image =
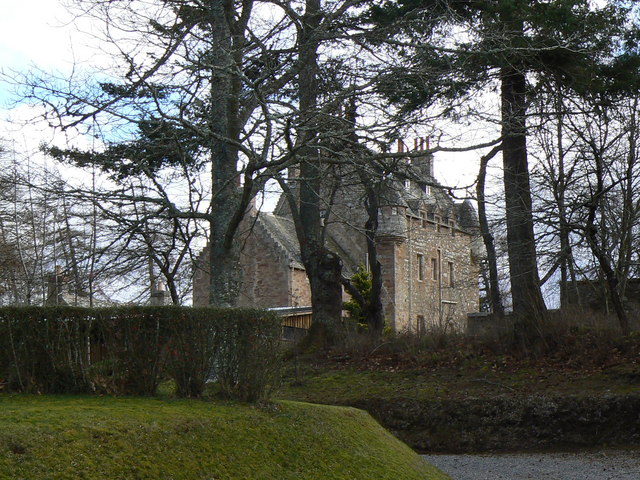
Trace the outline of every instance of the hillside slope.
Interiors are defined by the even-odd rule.
[[[261,408],[245,404],[162,399],[52,396],[20,396],[2,394],[0,398],[0,479],[56,480],[77,479],[195,480],[312,479],[353,480],[364,479],[443,480],[449,478],[422,461],[420,457],[382,428],[365,412],[355,409],[290,402],[280,402]]]

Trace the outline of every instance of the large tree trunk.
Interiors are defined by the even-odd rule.
[[[317,107],[317,101],[319,93],[318,76],[318,52],[319,44],[318,29],[321,21],[320,0],[306,0],[306,7],[300,37],[299,99],[301,124],[299,128],[300,161],[299,196],[298,215],[294,215],[301,252],[301,257],[309,279],[312,301],[312,328],[310,333],[313,340],[326,346],[334,342],[335,328],[341,318],[342,304],[342,263],[338,256],[325,247],[321,205],[323,170],[319,148],[314,144],[319,126]]]
[[[532,207],[526,145],[526,81],[524,73],[513,67],[506,67],[501,70],[501,83],[503,155],[505,198],[510,276],[514,315],[539,320],[546,310],[540,289],[533,228]]]
[[[242,206],[239,181],[237,148],[231,143],[239,137],[239,98],[241,91],[240,79],[234,74],[237,61],[232,52],[237,49],[238,45],[233,45],[233,26],[228,23],[233,21],[235,13],[233,5],[221,0],[211,0],[208,9],[212,40],[212,47],[209,58],[212,63],[210,92],[211,100],[209,119],[209,127],[211,134],[209,141],[212,169],[212,190],[209,245],[210,277],[209,304],[217,306],[228,307],[236,305],[242,280],[239,245],[235,238],[237,224],[233,222]]]
[[[384,310],[382,302],[382,288],[383,284],[382,271],[382,264],[378,261],[377,250],[377,232],[379,224],[379,211],[380,207],[379,180],[371,177],[371,172],[365,168],[366,160],[361,158],[356,160],[358,145],[358,138],[356,132],[357,109],[354,96],[353,96],[345,113],[350,129],[349,140],[354,153],[354,160],[358,163],[356,167],[360,182],[365,192],[365,197],[364,201],[367,218],[364,225],[367,254],[371,276],[371,286],[370,297],[367,301],[360,295],[353,297],[358,301],[366,316],[369,331],[374,341],[378,341],[382,335],[384,327]],[[349,292],[352,293],[353,288],[349,288]]]
[[[378,219],[379,209],[378,196],[372,187],[367,186],[367,197],[366,208],[368,216],[365,226],[365,230],[368,258],[371,271],[372,284],[371,293],[366,312],[370,331],[373,336],[378,339],[381,337],[384,327],[384,311],[382,301],[382,288],[383,284],[382,271],[382,267],[377,256],[377,248],[376,241],[378,225]]]
[[[341,317],[342,307],[342,262],[338,256],[326,249],[323,245],[315,243],[315,248],[307,250],[307,255],[302,255],[311,290],[312,308],[312,326],[310,332],[310,340],[314,343],[324,346],[328,346],[335,342],[336,328]]]

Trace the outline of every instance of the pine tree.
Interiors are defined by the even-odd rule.
[[[381,84],[389,99],[405,113],[441,102],[450,102],[499,84],[501,130],[511,291],[514,312],[522,317],[539,318],[545,311],[538,274],[532,217],[527,150],[527,118],[529,100],[539,92],[559,84],[581,95],[610,94],[637,85],[638,56],[624,43],[638,36],[629,21],[632,2],[608,2],[600,7],[586,0],[559,0],[542,2],[533,0],[460,1],[415,0],[386,1],[373,7],[368,18],[378,26],[371,36],[372,41],[382,45],[384,36],[393,35],[395,45],[402,44],[399,54],[406,59],[406,64],[388,73]]]

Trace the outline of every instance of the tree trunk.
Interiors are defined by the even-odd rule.
[[[502,301],[500,290],[497,263],[497,258],[493,236],[490,230],[486,212],[485,188],[487,163],[497,153],[498,149],[495,149],[487,155],[481,158],[480,168],[476,185],[476,191],[478,206],[478,214],[481,234],[487,253],[487,258],[489,278],[489,293],[491,309],[493,313],[500,317],[504,317],[504,307]]]
[[[342,263],[339,257],[321,245],[316,244],[315,251],[302,256],[311,289],[312,309],[312,326],[310,332],[310,338],[312,342],[322,346],[328,346],[336,342],[336,327],[341,317],[342,307]]]
[[[314,144],[319,126],[317,116],[317,101],[319,93],[318,76],[318,51],[319,45],[318,30],[321,19],[320,0],[307,0],[300,36],[299,100],[301,124],[299,130],[300,181],[298,215],[294,215],[302,260],[310,283],[312,303],[312,327],[310,334],[312,341],[328,347],[335,339],[335,329],[341,318],[342,306],[342,263],[338,256],[329,250],[324,243],[324,229],[321,208],[321,197],[323,173],[320,150]]]
[[[506,67],[501,70],[501,83],[503,155],[505,197],[507,228],[507,239],[509,258],[511,288],[514,314],[537,321],[545,314],[546,308],[541,294],[537,267],[532,214],[532,207],[526,145],[526,81],[524,73],[513,67]]]
[[[209,267],[210,269],[210,281],[209,304],[220,307],[236,307],[242,280],[242,271],[240,265],[240,257],[239,246],[235,245],[231,248],[226,248],[223,241],[215,240],[216,229],[213,221],[211,224],[210,259]]]
[[[378,196],[372,187],[365,182],[365,187],[367,191],[367,195],[366,208],[368,216],[365,225],[365,230],[367,249],[372,281],[371,293],[366,312],[369,328],[372,335],[377,339],[381,337],[384,327],[384,312],[382,302],[382,267],[380,262],[378,261],[376,239],[377,235],[379,207]]]
[[[209,128],[211,132],[209,143],[212,167],[212,191],[209,246],[210,278],[209,304],[222,307],[236,306],[242,280],[242,272],[239,261],[240,257],[238,242],[234,240],[237,226],[232,222],[240,206],[240,192],[237,148],[230,142],[237,141],[239,133],[238,123],[240,86],[234,67],[232,25],[235,13],[233,5],[221,0],[212,0],[208,8],[212,45],[210,60],[213,66],[211,72],[211,110],[209,116]]]
[[[382,301],[382,288],[383,284],[382,273],[382,266],[377,257],[377,233],[379,222],[379,179],[374,180],[364,167],[367,160],[360,158],[356,167],[360,182],[365,191],[365,209],[367,213],[367,219],[364,226],[368,261],[371,273],[371,288],[370,297],[367,302],[362,302],[361,306],[366,316],[369,331],[375,342],[382,337],[384,326],[384,311]],[[359,143],[356,131],[357,108],[354,96],[353,96],[345,113],[350,129],[349,137],[351,146],[356,151]]]
[[[623,335],[629,335],[631,330],[628,318],[622,300],[620,296],[618,287],[619,283],[617,276],[610,263],[608,258],[600,249],[597,244],[593,243],[594,239],[594,234],[588,234],[589,242],[592,246],[592,250],[597,259],[605,277],[608,293],[622,331]],[[593,231],[589,227],[587,231]]]
[[[594,154],[596,167],[595,171],[597,184],[589,205],[588,216],[585,229],[586,237],[587,241],[592,252],[598,261],[601,270],[604,275],[609,295],[619,322],[623,335],[629,335],[631,331],[629,321],[620,296],[618,286],[619,281],[616,273],[612,267],[611,262],[602,243],[598,241],[598,228],[596,224],[597,211],[605,191],[604,182],[604,176],[605,176],[602,153],[594,148]]]

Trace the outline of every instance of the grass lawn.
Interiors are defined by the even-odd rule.
[[[51,480],[74,479],[149,480],[298,479],[323,480],[444,479],[448,477],[426,464],[412,450],[392,436],[361,410],[284,401],[261,407],[235,403],[188,400],[65,396],[32,396],[0,394],[0,479]]]
[[[595,396],[609,394],[640,394],[640,335],[633,339],[634,344],[623,353],[616,349],[593,353],[597,348],[587,348],[578,356],[547,356],[537,359],[522,359],[510,355],[478,354],[454,345],[447,351],[425,351],[415,355],[380,354],[362,357],[354,356],[345,361],[344,356],[306,359],[300,361],[296,369],[290,364],[277,397],[291,400],[338,405],[358,404],[360,400],[374,398],[388,400],[407,398],[418,400],[462,400],[470,398],[493,398],[497,396],[524,397],[542,394],[561,397]]]

